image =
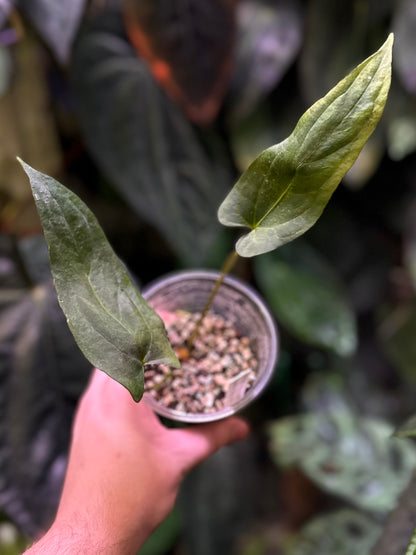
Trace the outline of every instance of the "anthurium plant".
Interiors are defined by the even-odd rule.
[[[316,223],[340,181],[353,164],[381,117],[390,87],[393,38],[391,34],[380,49],[363,62],[303,114],[291,135],[284,141],[263,151],[245,171],[219,207],[218,216],[220,223],[226,226],[247,228],[247,232],[238,239],[235,250],[226,261],[218,285],[238,257],[251,257],[265,253],[296,239]],[[37,171],[20,161],[29,178],[49,249],[51,268],[60,304],[67,318],[69,326],[81,350],[90,362],[126,387],[137,402],[141,399],[144,389],[144,368],[146,364],[165,363],[177,368],[179,362],[168,341],[163,322],[138,292],[106,238],[95,216],[77,196],[52,178]]]

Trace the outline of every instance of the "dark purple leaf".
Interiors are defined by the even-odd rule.
[[[123,27],[116,11],[110,11],[96,18],[82,31],[74,49],[72,71],[73,84],[87,145],[102,171],[138,215],[160,231],[176,253],[186,264],[199,265],[207,260],[221,231],[216,216],[217,208],[232,182],[229,159],[222,140],[217,133],[196,131],[179,109],[165,94],[155,81],[144,62],[140,61],[123,33]]]
[[[202,125],[211,123],[218,112],[227,88],[231,70],[234,41],[234,0],[182,0],[173,2],[169,0],[124,0],[125,23],[128,35],[140,57],[148,63],[155,78],[184,110],[191,121]]]
[[[90,372],[90,365],[82,356],[73,339],[59,305],[48,268],[48,254],[43,237],[26,240],[14,248],[11,240],[3,236],[0,245],[1,251],[0,255],[1,265],[5,268],[4,261],[9,260],[9,271],[4,275],[14,276],[16,286],[11,285],[8,279],[4,279],[0,291],[0,505],[25,533],[32,537],[40,533],[50,524],[56,510],[65,469],[73,414],[77,400],[84,388]],[[35,277],[41,281],[32,281]],[[22,256],[17,257],[18,250]]]

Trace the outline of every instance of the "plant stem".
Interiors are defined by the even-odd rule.
[[[233,268],[239,257],[236,251],[232,251],[228,256],[225,261],[221,269],[220,275],[216,282],[204,307],[202,311],[201,315],[195,325],[195,327],[188,339],[187,344],[189,351],[192,351],[193,343],[199,331],[201,324],[209,310],[212,304],[213,300],[226,276],[231,270]]]

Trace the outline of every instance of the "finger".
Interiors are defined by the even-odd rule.
[[[222,447],[243,439],[249,434],[250,429],[248,423],[241,418],[231,417],[224,420],[207,424],[197,425],[180,430],[174,431],[178,436],[178,445],[182,445],[180,455],[184,471],[186,472],[194,466],[198,464]]]

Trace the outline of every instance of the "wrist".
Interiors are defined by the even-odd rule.
[[[55,555],[58,553],[61,555],[135,555],[144,541],[140,542],[139,538],[122,538],[111,530],[90,521],[78,518],[76,516],[69,521],[57,520],[43,537],[24,553],[27,555]]]

